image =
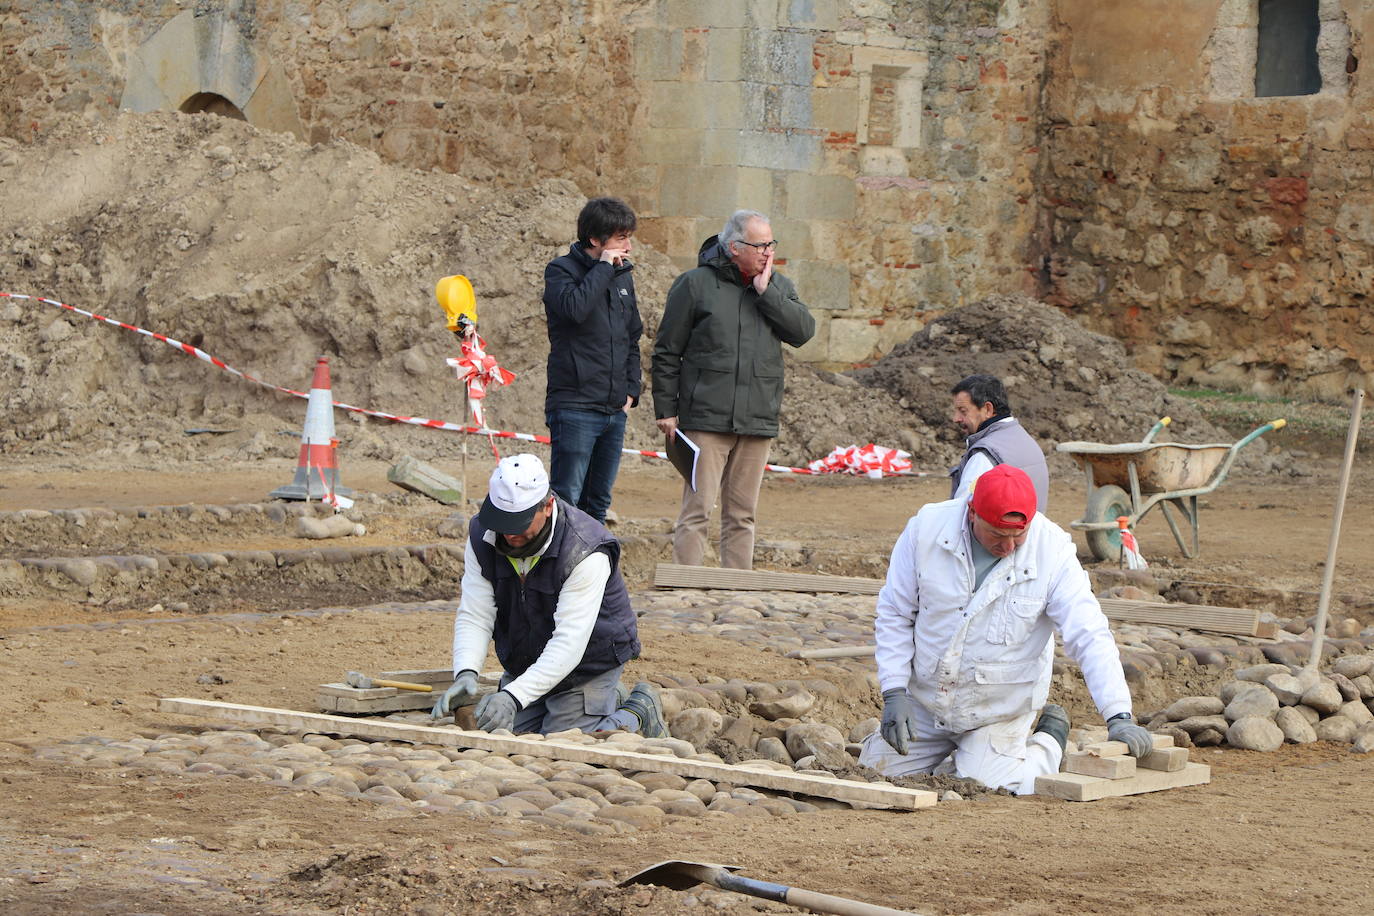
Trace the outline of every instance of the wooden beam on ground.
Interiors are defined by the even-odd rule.
[[[1277,631],[1277,623],[1260,623],[1260,612],[1248,609],[1181,604],[1169,604],[1123,599],[1102,598],[1098,601],[1108,619],[1233,634],[1255,636],[1261,638],[1275,638]]]
[[[628,770],[672,773],[681,776],[840,800],[912,810],[936,805],[937,793],[878,783],[859,782],[804,774],[761,770],[741,766],[612,749],[603,744],[589,745],[532,737],[513,737],[449,728],[420,726],[383,721],[359,720],[338,716],[184,698],[160,698],[159,712],[222,719],[250,727],[275,726],[292,729],[376,740],[396,740],[486,750],[503,754],[523,754]]]
[[[1060,798],[1070,801],[1091,801],[1105,798],[1139,794],[1173,788],[1210,783],[1210,767],[1196,763],[1188,763],[1180,770],[1171,772],[1161,770],[1137,769],[1135,776],[1119,779],[1107,779],[1070,773],[1062,773],[1037,777],[1035,785],[1035,794]]]
[[[804,659],[823,659],[871,657],[875,655],[876,647],[872,646],[842,646],[836,647],[814,649],[792,650],[785,654],[785,658]]]
[[[828,592],[877,595],[884,582],[880,579],[752,570],[728,569],[660,563],[656,566],[654,583],[655,587],[677,587],[711,589]]]

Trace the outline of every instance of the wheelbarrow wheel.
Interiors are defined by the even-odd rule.
[[[1114,525],[1118,517],[1132,514],[1131,498],[1122,488],[1114,485],[1104,485],[1093,490],[1089,496],[1084,518],[1086,522],[1099,523],[1111,522],[1114,526],[1109,529],[1090,529],[1085,532],[1087,545],[1093,556],[1098,560],[1119,559],[1121,549],[1120,530]]]

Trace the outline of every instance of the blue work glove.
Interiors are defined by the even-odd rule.
[[[478,703],[475,710],[475,718],[478,729],[485,731],[494,731],[500,729],[511,729],[514,723],[515,717],[521,706],[514,696],[504,690],[500,690],[489,694]]]
[[[476,672],[471,670],[465,670],[458,673],[452,686],[445,691],[433,707],[431,715],[437,719],[450,715],[453,709],[460,706],[468,705],[476,700],[478,692],[478,676]]]
[[[893,688],[883,692],[884,706],[881,719],[880,732],[885,741],[900,754],[907,755],[909,748],[909,743],[915,735],[917,728],[915,716],[915,702],[905,688]]]
[[[1126,743],[1130,756],[1139,758],[1153,751],[1153,740],[1151,735],[1145,728],[1138,725],[1129,712],[1116,715],[1107,720],[1109,740]]]

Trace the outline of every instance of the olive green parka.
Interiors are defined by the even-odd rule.
[[[679,429],[776,438],[784,380],[782,342],[798,348],[814,336],[815,322],[790,280],[774,271],[764,294],[758,295],[713,236],[704,242],[699,252],[699,266],[678,276],[669,290],[652,357],[652,388],[656,418],[677,417]]]

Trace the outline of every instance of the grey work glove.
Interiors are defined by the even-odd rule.
[[[1153,751],[1153,740],[1151,735],[1145,728],[1138,725],[1130,713],[1121,713],[1107,720],[1109,740],[1126,743],[1130,756],[1139,758]]]
[[[478,676],[476,672],[471,670],[465,670],[458,673],[453,684],[441,696],[434,706],[431,715],[436,719],[450,715],[453,709],[460,706],[468,705],[476,699],[478,692]]]
[[[915,715],[915,702],[906,689],[900,688],[893,688],[883,692],[884,705],[881,719],[880,732],[885,741],[900,754],[907,755],[910,743],[917,730]]]
[[[515,717],[521,706],[514,696],[502,689],[484,697],[476,706],[475,715],[477,728],[484,731],[494,731],[500,729],[511,729],[514,723]]]

